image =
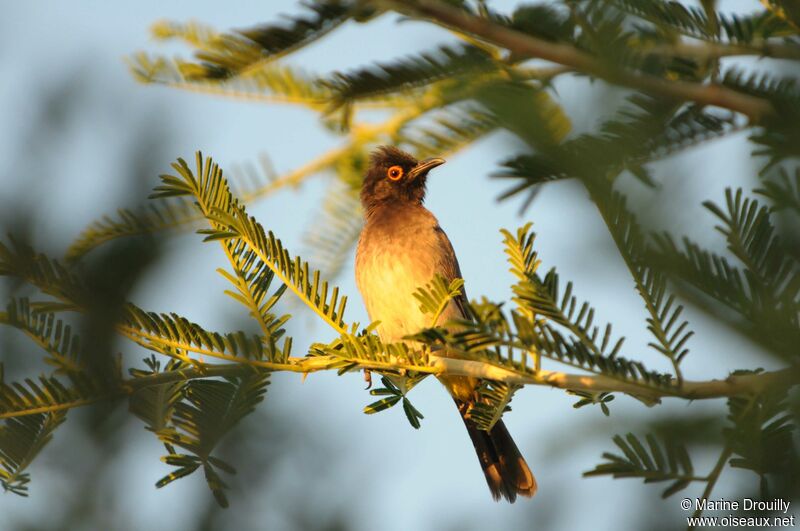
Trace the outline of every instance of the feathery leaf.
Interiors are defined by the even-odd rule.
[[[356,100],[370,98],[421,87],[440,80],[486,72],[497,68],[493,58],[480,48],[469,45],[461,45],[457,47],[442,46],[433,52],[428,52],[404,58],[393,63],[385,63],[346,73],[337,72],[321,83],[333,92],[333,104],[334,108],[351,103]]]
[[[27,496],[27,490],[30,476],[24,471],[43,448],[52,439],[54,430],[65,420],[65,412],[49,412],[51,413],[34,414],[5,420],[3,425],[0,425],[0,482],[5,490],[21,496]]]
[[[312,12],[310,16],[288,17],[289,25],[266,25],[228,33],[217,33],[210,29],[192,24],[182,24],[162,22],[153,27],[153,35],[161,39],[172,38],[181,38],[196,48],[195,55],[198,63],[185,63],[184,75],[193,79],[215,80],[242,74],[255,66],[278,58],[320,38],[349,18],[351,10],[347,3],[336,0],[308,2],[304,5]]]
[[[662,497],[666,498],[685,488],[693,481],[700,481],[704,479],[695,476],[691,459],[684,446],[670,441],[659,442],[657,438],[649,433],[646,437],[647,448],[633,433],[628,433],[624,438],[618,434],[612,439],[623,455],[607,452],[602,455],[606,462],[598,465],[592,470],[584,473],[584,477],[610,475],[616,478],[642,478],[645,483],[667,481],[673,481],[662,493]]]
[[[341,333],[346,331],[343,318],[347,297],[339,295],[339,288],[335,287],[329,292],[329,282],[321,280],[319,271],[311,269],[308,263],[297,257],[293,258],[271,231],[267,233],[256,220],[248,215],[244,207],[231,193],[221,169],[209,159],[204,162],[199,151],[196,158],[197,174],[193,173],[184,160],[180,159],[172,165],[180,177],[162,175],[162,185],[155,189],[152,198],[177,195],[192,195],[197,198],[199,207],[211,224],[211,229],[199,231],[206,236],[206,240],[221,240],[232,255],[232,261],[238,262],[240,256],[246,262],[257,258],[261,262],[253,271],[262,271],[261,275],[255,275],[248,281],[251,288],[262,289],[252,284],[263,282],[265,268],[269,268],[305,305],[314,311],[333,328]],[[274,323],[268,320],[265,326],[271,329]],[[258,300],[258,293],[254,293],[254,297]],[[259,313],[263,307],[259,306]]]

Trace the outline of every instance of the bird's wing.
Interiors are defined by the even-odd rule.
[[[437,224],[434,229],[436,240],[436,248],[440,250],[438,258],[437,271],[449,282],[456,278],[463,278],[457,258],[451,242],[442,228]],[[462,285],[460,294],[452,300],[451,306],[455,306],[461,317],[468,318],[467,305],[468,298],[466,294],[465,287]]]

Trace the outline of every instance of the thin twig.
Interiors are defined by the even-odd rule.
[[[725,446],[710,474],[706,478],[707,484],[702,495],[701,499],[707,501],[709,498],[724,468],[733,452],[732,445],[730,440]],[[756,401],[756,396],[752,395],[746,408],[740,413],[735,422],[739,422],[749,413]],[[693,514],[695,518],[699,517],[703,511],[703,505],[699,505]]]
[[[730,445],[726,445],[723,450],[711,473],[709,475],[705,480],[707,483],[700,500],[708,500],[714,487],[732,452]],[[693,517],[699,517],[703,511],[703,505],[699,505],[693,514]]]

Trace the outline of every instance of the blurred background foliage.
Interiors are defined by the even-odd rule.
[[[135,361],[147,354],[121,340],[114,327],[130,318],[125,302],[176,312],[220,330],[264,331],[207,288],[224,289],[224,280],[210,279],[220,257],[190,251],[200,245],[192,233],[204,218],[181,196],[143,203],[177,153],[186,156],[199,146],[221,157],[225,144],[186,130],[222,128],[243,161],[264,146],[269,155],[279,160],[280,151],[260,139],[258,126],[294,145],[296,167],[278,171],[263,157],[258,163],[230,164],[230,188],[267,225],[330,279],[345,279],[361,224],[357,194],[366,154],[377,142],[402,145],[419,156],[456,157],[456,172],[468,172],[470,186],[432,183],[431,205],[455,242],[474,239],[460,255],[471,294],[509,301],[513,295],[521,312],[551,319],[579,337],[567,350],[597,343],[606,360],[617,339],[589,318],[526,295],[525,288],[560,302],[569,279],[580,288],[578,300],[588,300],[626,337],[625,356],[691,381],[725,377],[731,370],[777,370],[796,366],[800,309],[798,273],[800,94],[797,84],[798,16],[789,3],[570,1],[516,6],[512,2],[318,2],[284,6],[291,18],[258,25],[250,12],[246,30],[220,30],[197,22],[159,21],[152,26],[155,53],[129,53],[128,62],[135,79],[182,90],[173,101],[195,98],[190,92],[225,96],[235,105],[301,107],[312,112],[272,116],[252,130],[219,118],[232,107],[218,111],[210,120],[174,116],[160,99],[130,104],[130,93],[143,87],[109,86],[90,58],[49,79],[9,138],[2,179],[4,300],[13,301],[3,317],[57,312],[81,339],[76,378],[69,357],[50,354],[49,366],[24,334],[0,327],[4,383],[54,373],[94,396],[127,394],[121,378],[146,376],[154,368]],[[3,528],[139,528],[168,520],[170,528],[360,528],[381,519],[389,528],[529,527],[531,521],[544,529],[597,525],[672,529],[684,526],[675,498],[657,500],[660,491],[687,487],[697,496],[716,483],[713,497],[797,497],[795,396],[783,395],[797,373],[754,389],[758,393],[686,407],[667,397],[661,407],[589,394],[545,400],[537,386],[515,397],[512,420],[536,426],[522,446],[544,489],[530,505],[491,506],[468,452],[456,453],[452,465],[444,465],[442,452],[466,437],[442,415],[427,413],[435,385],[414,393],[414,403],[427,414],[421,433],[438,442],[425,454],[420,438],[400,435],[402,414],[369,423],[356,413],[368,395],[353,376],[297,389],[297,378],[273,378],[265,404],[243,417],[258,401],[260,382],[242,404],[242,424],[217,443],[206,480],[180,482],[132,503],[126,489],[134,482],[147,487],[173,470],[191,472],[199,461],[179,456],[144,475],[159,449],[123,400],[102,400],[69,413],[40,415],[40,423],[18,425],[7,419],[1,438],[3,463],[12,469],[20,440],[47,441],[48,428],[60,428],[30,469],[32,498],[3,497]],[[514,228],[533,218],[539,235],[534,246],[544,262],[542,272],[523,272],[512,295],[501,262],[500,227]],[[285,326],[297,353],[316,341],[329,343],[325,355],[336,355],[336,334],[303,320],[303,310],[285,296],[274,311],[300,313]],[[240,389],[253,377],[247,371],[179,392],[185,410],[175,417],[202,423],[203,393]],[[368,39],[389,41],[380,55],[363,62],[325,49],[352,50],[359,28],[379,27]],[[656,489],[579,479],[580,472],[667,481]],[[407,32],[409,17],[447,30],[422,38]],[[130,409],[158,433],[152,402],[132,402]],[[28,246],[65,264],[49,276]],[[195,53],[190,58],[165,55],[162,48],[180,40]],[[205,491],[205,481],[234,510],[220,511]],[[30,282],[51,296],[29,309]],[[315,51],[327,68],[304,69],[305,54]],[[197,97],[189,114],[204,115],[211,98]],[[500,265],[482,270],[479,255],[496,254]],[[187,442],[159,435],[169,454]],[[493,196],[504,201],[471,204],[469,195]],[[575,402],[586,406],[567,420],[562,412]],[[232,230],[225,220],[211,220],[216,233]],[[150,345],[150,350],[180,358],[181,352]],[[465,338],[427,337],[465,347]],[[175,195],[176,184],[162,181],[162,195]],[[309,120],[320,119],[321,129],[303,134]],[[85,312],[69,313],[76,292]],[[442,503],[427,505],[417,500],[419,491]],[[481,164],[458,164],[474,150]],[[570,200],[591,207],[588,212],[571,211]],[[561,249],[547,247],[549,239],[564,239]],[[555,264],[565,280],[544,273]],[[184,6],[175,21],[194,16]],[[526,343],[546,352],[550,342]],[[72,344],[63,334],[56,339],[68,350]],[[564,513],[582,506],[583,517]]]

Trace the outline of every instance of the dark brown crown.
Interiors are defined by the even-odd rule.
[[[405,167],[412,167],[417,164],[417,160],[410,154],[396,147],[383,145],[377,148],[371,152],[370,159],[370,166],[374,168],[387,167],[394,165],[399,165]]]

